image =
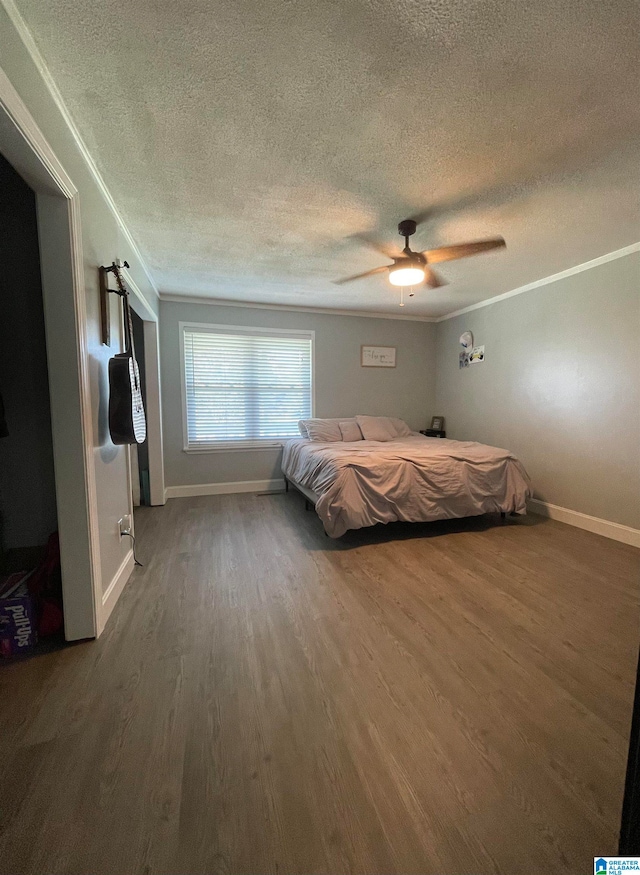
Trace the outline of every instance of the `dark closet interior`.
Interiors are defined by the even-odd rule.
[[[61,617],[56,497],[46,343],[35,194],[4,158],[0,156],[0,625],[0,637],[3,641],[13,615],[7,604],[11,597],[30,598],[32,622],[40,624],[44,602],[55,590],[56,632]],[[12,582],[16,574],[32,572],[28,581],[29,595],[21,588],[16,592]],[[47,619],[45,626],[53,628]]]

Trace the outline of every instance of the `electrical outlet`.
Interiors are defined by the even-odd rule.
[[[131,534],[131,518],[129,513],[122,518],[118,522],[118,530],[121,537],[125,535]]]

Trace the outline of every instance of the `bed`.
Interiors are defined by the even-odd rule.
[[[320,441],[302,437],[288,441],[283,450],[282,470],[286,484],[292,483],[315,508],[329,536],[338,538],[348,530],[397,521],[420,522],[475,516],[488,513],[526,513],[526,501],[531,495],[530,480],[521,462],[510,451],[478,443],[426,437],[418,433],[412,432],[389,440]]]

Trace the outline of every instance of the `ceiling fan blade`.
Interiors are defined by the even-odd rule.
[[[425,284],[432,288],[438,288],[447,285],[447,281],[442,276],[438,274],[427,265],[424,266],[425,276]]]
[[[389,244],[383,243],[376,238],[366,233],[355,233],[349,238],[356,240],[390,259],[394,259],[402,256],[402,252],[399,247]]]
[[[333,281],[333,283],[339,285],[363,278],[387,271],[387,270],[394,265],[384,265],[359,274],[346,277]]]
[[[426,257],[428,264],[433,264],[463,258],[506,246],[505,240],[501,237],[495,237],[484,240],[476,241],[430,250],[425,250],[421,253]]]

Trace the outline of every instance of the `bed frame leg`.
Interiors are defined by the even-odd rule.
[[[305,497],[305,510],[307,511],[311,510],[311,503]]]
[[[285,486],[285,492],[288,493],[289,491],[289,482],[287,478],[285,476],[284,480]]]
[[[506,512],[500,512],[500,516],[502,521],[505,521],[506,517]]]

